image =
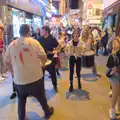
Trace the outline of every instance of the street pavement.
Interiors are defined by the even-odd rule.
[[[109,82],[105,75],[106,68],[105,67],[107,57],[101,55],[97,57],[96,56],[96,61],[98,73],[102,76],[101,77],[96,79],[92,74],[92,70],[90,69],[82,69],[82,79],[81,77],[82,85],[82,90],[78,90],[77,87],[77,81],[75,77],[74,82],[74,87],[75,89],[73,93],[69,93],[68,91],[69,85],[69,70],[63,71],[64,70],[60,70],[62,78],[58,79],[58,84],[59,92],[56,94],[53,89],[53,87],[51,83],[51,80],[46,77],[45,82],[46,93],[49,105],[53,106],[55,108],[55,112],[53,116],[49,119],[52,120],[109,120],[109,113],[108,113],[110,106],[110,99],[108,96],[109,90],[110,92],[109,86]],[[0,120],[17,120],[17,98],[13,100],[10,100],[9,98],[12,92],[12,83],[11,76],[10,78],[4,81],[5,82],[0,82]],[[44,114],[40,105],[35,98],[31,97],[30,96],[27,100],[26,110],[27,114],[27,119],[30,120],[45,120],[44,118]],[[47,75],[45,76],[48,76],[48,72]]]

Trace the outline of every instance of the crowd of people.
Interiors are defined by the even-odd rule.
[[[16,38],[11,42],[6,51],[4,62],[6,67],[8,71],[12,73],[13,83],[13,94],[11,95],[11,99],[14,99],[17,94],[18,100],[18,112],[19,120],[25,120],[25,110],[26,100],[28,96],[32,96],[36,98],[40,103],[44,111],[46,119],[48,119],[52,116],[54,112],[54,108],[49,106],[46,99],[44,83],[45,77],[45,71],[49,72],[55,92],[58,92],[57,76],[61,77],[59,70],[61,68],[69,68],[69,81],[70,85],[68,90],[73,93],[74,88],[73,81],[74,77],[74,68],[76,65],[76,73],[78,81],[78,89],[82,89],[81,78],[81,67],[92,67],[93,74],[98,77],[95,61],[95,54],[97,57],[100,53],[100,49],[102,51],[101,54],[105,55],[114,54],[119,56],[120,39],[115,33],[115,29],[113,29],[113,34],[110,38],[107,27],[103,32],[99,27],[91,27],[87,25],[81,28],[77,26],[75,27],[70,27],[66,28],[62,26],[57,28],[44,25],[41,29],[37,27],[36,32],[31,33],[29,25],[23,24],[20,28],[20,37]],[[107,67],[109,68],[110,80],[112,91],[112,100],[111,104],[112,104],[110,111],[110,118],[114,119],[116,116],[115,107],[118,99],[119,100],[120,84],[120,74],[118,70],[119,62],[118,65],[111,63],[111,57],[110,56],[107,62]],[[118,110],[120,107],[120,102],[118,101]],[[115,62],[113,58],[112,62]],[[113,65],[111,68],[111,64]]]

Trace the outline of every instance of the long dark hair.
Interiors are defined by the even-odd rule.
[[[36,31],[38,30],[39,32],[38,31],[38,36],[40,36],[40,28],[37,28]]]

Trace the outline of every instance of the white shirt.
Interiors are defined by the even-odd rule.
[[[28,84],[35,82],[42,78],[43,76],[42,68],[40,63],[43,61],[46,62],[47,58],[47,57],[43,49],[37,40],[34,39],[29,37],[21,37],[16,40],[12,42],[11,43],[8,47],[7,49],[6,56],[6,61],[10,61],[11,64],[13,69],[14,76],[14,80],[15,84],[21,85]]]
[[[73,44],[73,40],[72,40],[68,42],[66,48],[65,47],[65,52],[67,56],[73,56],[74,55],[76,57],[81,57],[81,56],[83,49],[83,45],[81,41],[79,39],[78,44],[78,45],[74,47]]]
[[[93,38],[96,40],[99,36],[99,34],[97,30],[95,28],[92,32]]]

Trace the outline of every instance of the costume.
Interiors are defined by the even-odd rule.
[[[82,44],[79,39],[78,41],[70,40],[72,41],[69,41],[65,50],[66,54],[69,56],[69,65],[70,71],[69,75],[70,85],[69,91],[72,92],[73,90],[73,82],[74,68],[75,64],[76,66],[76,72],[78,80],[78,88],[81,89],[81,81],[80,83],[81,75],[80,73],[81,69],[81,58],[82,48]]]

